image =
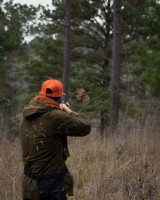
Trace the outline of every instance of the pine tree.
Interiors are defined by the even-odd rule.
[[[65,17],[65,27],[64,44],[64,50],[63,67],[63,80],[64,90],[66,97],[66,99],[64,100],[68,101],[68,88],[69,72],[69,65],[70,61],[69,63],[70,55],[70,34],[71,30],[69,29],[71,29],[70,26],[71,28],[70,22],[71,24],[70,15],[71,6],[70,4],[70,0],[66,0],[65,8],[66,12]]]
[[[118,124],[119,117],[119,113],[120,93],[120,58],[121,40],[121,0],[114,0],[113,7],[113,36],[112,61],[111,88],[111,93],[110,112],[110,119],[109,117],[110,124],[110,128],[112,132],[117,128]]]
[[[19,93],[21,92],[23,80],[22,64],[25,60],[26,56],[25,49],[26,51],[26,45],[24,42],[23,37],[28,28],[26,27],[28,20],[32,19],[35,13],[35,9],[33,7],[29,8],[26,6],[22,6],[18,4],[13,5],[12,0],[4,5],[4,10],[1,10],[0,15],[0,28],[1,26],[0,33],[0,66],[1,70],[0,79],[0,90],[1,88],[0,97],[0,117],[6,121],[7,127],[11,128],[11,132],[17,132],[15,125],[18,119],[18,116],[21,103],[20,102]],[[14,128],[12,127],[14,123]]]

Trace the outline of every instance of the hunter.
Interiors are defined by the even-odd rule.
[[[24,173],[22,177],[22,190],[23,200],[67,200],[67,195],[72,196],[74,195],[73,188],[74,184],[73,178],[66,165],[66,160],[69,155],[67,140],[67,136],[80,137],[88,135],[91,130],[90,122],[85,116],[71,110],[71,108],[61,101],[63,94],[63,85],[59,80],[50,80],[46,80],[42,85],[41,90],[39,95],[34,97],[27,106],[26,105],[23,111],[23,117],[20,123],[19,129],[22,151],[22,155],[24,167]]]

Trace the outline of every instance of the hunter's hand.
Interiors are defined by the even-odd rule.
[[[72,111],[66,104],[62,103],[58,106],[60,106],[60,109],[68,113],[72,112]]]

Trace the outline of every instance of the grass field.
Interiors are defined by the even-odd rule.
[[[145,125],[142,126],[137,123],[123,124],[115,134],[109,134],[103,141],[99,136],[98,130],[94,129],[89,136],[82,138],[69,138],[69,145],[71,156],[66,163],[74,177],[75,183],[75,200],[160,200],[160,129],[153,117],[151,120],[147,121]],[[21,200],[21,181],[22,167],[20,143],[18,137],[12,142],[6,138],[5,131],[1,131],[0,136],[0,200]]]

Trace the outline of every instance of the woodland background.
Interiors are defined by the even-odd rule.
[[[48,78],[58,79],[62,80],[62,70],[64,51],[64,31],[65,1],[53,1],[53,10],[45,8],[41,6],[37,7],[15,4],[11,1],[3,5],[0,14],[0,67],[1,71],[0,76],[0,116],[2,123],[8,127],[8,131],[12,134],[17,133],[17,126],[23,106],[34,96],[38,94],[42,82]],[[90,1],[83,0],[81,1],[71,1],[71,25],[70,48],[69,92],[68,97],[74,110],[85,112],[92,118],[97,118],[101,117],[101,113],[105,113],[103,118],[107,119],[107,112],[109,107],[110,99],[111,63],[113,35],[113,1],[98,0]],[[148,114],[159,112],[160,82],[160,32],[160,4],[155,0],[136,1],[128,0],[122,1],[122,18],[121,27],[122,31],[121,42],[121,62],[120,105],[119,112],[121,118],[132,119],[140,115],[144,115],[143,118]],[[75,101],[75,95],[76,89],[82,87],[91,92],[90,97],[91,100],[89,106]],[[27,40],[32,38],[32,41]]]
[[[75,178],[75,198],[81,200],[160,200],[160,175],[159,142],[160,84],[160,2],[155,0],[123,0],[121,10],[122,14],[121,25],[121,59],[120,87],[119,126],[114,134],[103,128],[108,126],[109,117],[108,113],[111,99],[111,67],[113,36],[113,1],[97,0],[71,0],[71,24],[70,47],[70,66],[68,78],[69,82],[69,89],[68,98],[74,111],[85,113],[92,121],[92,131],[91,135],[83,139],[70,138],[71,159],[68,164]],[[63,68],[65,19],[65,0],[53,0],[53,8],[37,7],[15,4],[11,1],[4,4],[0,11],[0,127],[0,172],[1,176],[0,187],[0,199],[7,200],[12,199],[16,200],[21,199],[20,175],[22,171],[21,154],[18,136],[18,127],[23,107],[29,102],[31,98],[39,93],[41,83],[48,78],[52,78],[62,80]],[[90,92],[90,103],[86,105],[76,100],[75,95],[76,89],[81,87]],[[100,138],[100,134],[105,133],[106,139]]]

